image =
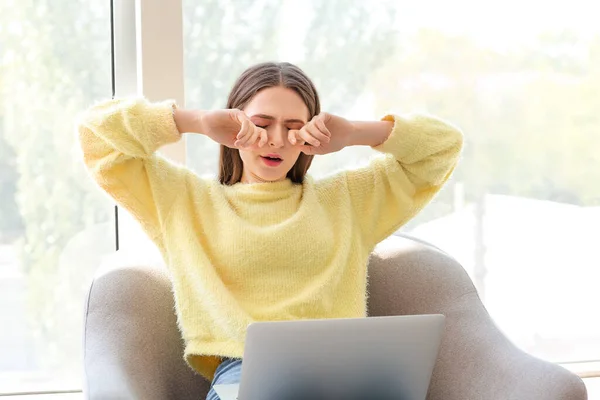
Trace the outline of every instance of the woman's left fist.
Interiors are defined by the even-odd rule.
[[[336,152],[349,145],[348,139],[351,135],[354,129],[354,125],[349,121],[344,118],[323,112],[314,117],[299,130],[290,130],[288,133],[288,139],[291,144],[300,146],[302,152],[308,155],[321,155]]]

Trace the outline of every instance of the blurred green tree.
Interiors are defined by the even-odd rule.
[[[376,108],[381,114],[392,107],[405,111],[425,111],[445,118],[461,127],[466,134],[464,155],[452,181],[464,183],[467,200],[473,201],[486,192],[528,197],[582,205],[600,205],[600,188],[591,183],[600,180],[600,172],[594,159],[596,151],[600,146],[600,121],[597,111],[600,107],[600,98],[593,94],[600,92],[597,68],[591,67],[598,64],[597,39],[588,43],[571,32],[560,34],[545,33],[540,35],[538,44],[514,48],[507,54],[477,44],[473,38],[447,35],[437,31],[422,29],[414,36],[410,47],[402,51],[374,76],[370,86],[376,94]],[[452,183],[442,191],[435,202],[409,224],[407,228],[452,212],[454,199]]]

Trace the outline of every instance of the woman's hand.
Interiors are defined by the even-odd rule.
[[[302,152],[308,155],[321,155],[336,152],[342,149],[350,144],[349,140],[354,130],[354,125],[349,121],[344,118],[323,112],[313,118],[299,130],[290,130],[288,133],[288,139],[292,145],[300,145]]]
[[[200,133],[204,134],[216,142],[231,148],[244,148],[252,146],[257,142],[259,147],[264,146],[268,140],[266,130],[255,126],[243,111],[236,109],[223,109],[202,112],[200,116]]]

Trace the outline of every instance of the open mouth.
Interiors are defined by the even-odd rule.
[[[267,156],[261,156],[261,158],[266,165],[269,166],[273,167],[277,166],[281,164],[283,160],[281,158],[276,155],[269,155]]]

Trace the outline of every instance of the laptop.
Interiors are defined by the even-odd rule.
[[[291,400],[302,399],[323,400],[334,399],[363,400],[425,400],[442,337],[445,317],[439,314],[341,319],[305,320],[274,322],[257,322],[248,326],[240,384],[215,385],[214,389],[222,400]]]

